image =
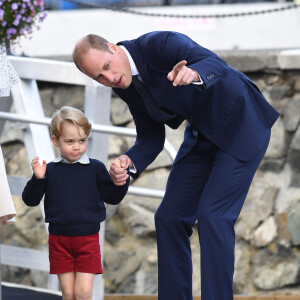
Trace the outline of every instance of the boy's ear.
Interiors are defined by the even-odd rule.
[[[58,140],[57,139],[53,134],[52,137],[51,137],[53,145],[56,147],[58,146]]]

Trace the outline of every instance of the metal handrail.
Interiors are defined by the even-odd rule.
[[[108,134],[112,134],[124,136],[135,137],[136,135],[136,130],[133,128],[128,128],[115,126],[96,124],[92,124],[92,128],[91,131],[99,132],[101,133]],[[49,126],[51,122],[51,118],[40,118],[30,117],[23,115],[13,113],[1,112],[0,113],[0,119],[3,119],[11,121],[18,121],[26,123],[31,123]],[[177,153],[177,151],[176,150],[170,142],[166,139],[165,141],[164,148],[172,160],[173,162],[175,158]]]
[[[123,136],[136,137],[136,130],[133,128],[126,128],[122,127],[105,125],[97,124],[92,124],[92,128],[91,131],[98,132],[106,134],[113,134]],[[51,118],[46,117],[42,118],[30,117],[14,113],[0,112],[0,119],[12,121],[16,121],[35,124],[45,125],[49,126],[51,122]],[[153,197],[156,198],[163,198],[165,191],[161,190],[157,190],[149,188],[137,187],[130,186],[128,193],[133,195]],[[164,148],[172,160],[173,162],[175,158],[177,153],[177,152],[171,143],[166,139],[165,141]]]

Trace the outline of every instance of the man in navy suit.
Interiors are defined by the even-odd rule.
[[[255,84],[244,74],[234,69],[214,53],[204,48],[188,37],[180,33],[159,31],[146,34],[134,40],[129,40],[114,44],[96,35],[85,36],[77,44],[73,53],[74,62],[82,72],[102,84],[112,87],[115,93],[127,103],[136,125],[137,135],[135,145],[114,161],[110,168],[110,173],[116,185],[123,185],[128,177],[126,169],[128,166],[133,177],[138,177],[163,149],[165,138],[165,124],[175,129],[186,119],[188,123],[183,142],[171,169],[166,188],[165,195],[155,215],[158,252],[158,300],[192,300],[192,266],[190,240],[194,225],[197,221],[201,253],[201,292],[202,300],[233,300],[234,249],[235,241],[234,225],[238,217],[255,173],[266,151],[269,142],[271,127],[280,115],[266,100]]]

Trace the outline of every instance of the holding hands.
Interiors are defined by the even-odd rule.
[[[113,181],[115,185],[120,186],[124,185],[129,176],[127,172],[127,168],[130,167],[132,167],[132,162],[130,158],[126,155],[121,155],[121,156],[112,161],[109,172]]]
[[[200,81],[200,79],[198,73],[194,70],[190,68],[186,67],[187,62],[186,60],[182,60],[174,66],[171,72],[169,72],[167,77],[169,80],[173,82],[173,86],[189,85],[191,82],[195,82]]]
[[[42,164],[41,166],[39,162],[39,158],[37,155],[32,161],[31,166],[34,174],[36,178],[41,179],[45,177],[46,169],[46,162],[44,159]]]

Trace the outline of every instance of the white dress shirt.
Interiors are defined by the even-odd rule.
[[[52,161],[55,163],[61,162],[71,164],[76,163],[85,164],[89,164],[90,162],[88,157],[86,153],[84,153],[79,160],[73,162],[69,162],[64,158],[60,155],[55,159]]]

